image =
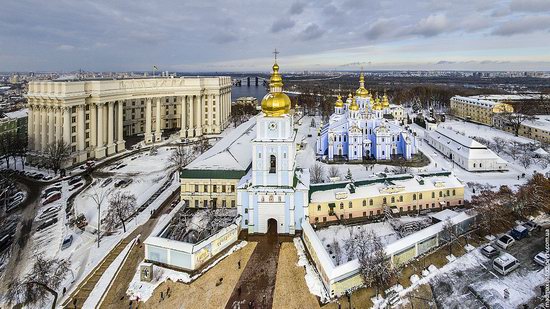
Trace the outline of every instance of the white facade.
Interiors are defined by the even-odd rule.
[[[507,169],[507,162],[479,142],[448,129],[439,127],[435,130],[426,132],[425,138],[428,144],[450,159],[456,164],[468,171],[476,172],[487,171],[503,171]]]
[[[83,162],[90,158],[101,158],[125,150],[125,136],[143,134],[146,144],[161,140],[162,130],[179,128],[181,137],[197,137],[202,135],[219,133],[227,126],[231,105],[231,77],[183,77],[181,78],[163,78],[111,80],[61,81],[44,81],[30,82],[27,96],[29,109],[28,132],[31,149],[37,158],[45,151],[48,144],[62,140],[72,147],[72,160],[67,165]]]

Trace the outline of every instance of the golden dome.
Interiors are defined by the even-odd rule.
[[[382,107],[386,108],[389,107],[390,103],[389,105],[389,101],[386,95],[384,94],[382,98]]]
[[[375,102],[373,106],[373,109],[376,110],[381,110],[382,108],[382,106],[380,102],[380,99],[377,97],[375,100]]]
[[[345,105],[344,104],[340,95],[338,95],[338,98],[335,103],[335,107],[340,108],[341,108]]]
[[[359,106],[357,105],[355,97],[354,99],[353,97],[352,102],[349,108],[350,110],[357,111],[359,110]]]
[[[356,96],[358,96],[362,98],[366,98],[369,96],[369,92],[368,91],[364,86],[364,75],[362,72],[360,75],[360,86],[356,91]]]
[[[287,95],[282,92],[282,85],[283,87],[282,77],[279,71],[279,67],[276,62],[273,66],[273,71],[270,80],[270,92],[263,97],[261,104],[262,110],[266,116],[271,117],[278,117],[289,113],[290,111],[291,103],[290,99]]]

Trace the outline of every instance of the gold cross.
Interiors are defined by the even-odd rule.
[[[275,48],[273,54],[274,54],[275,64],[277,61],[277,56],[280,52]]]

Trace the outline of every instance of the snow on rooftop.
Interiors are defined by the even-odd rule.
[[[23,118],[28,116],[28,108],[24,108],[16,111],[10,112],[5,113],[5,116],[9,118],[15,119],[16,118]]]
[[[550,115],[535,115],[535,119],[531,120],[525,120],[522,124],[522,125],[542,130],[546,131],[550,131]]]
[[[447,218],[451,218],[454,217],[460,213],[458,213],[450,209],[445,209],[441,211],[436,213],[428,214],[428,216],[435,219],[439,221],[443,221],[447,219]]]
[[[249,120],[242,124],[220,140],[211,148],[196,158],[193,162],[186,166],[186,170],[247,170],[252,161],[251,141],[256,137],[256,117],[253,117]]]
[[[492,151],[490,150],[484,145],[468,137],[449,129],[439,127],[433,131],[426,131],[426,133],[434,140],[442,144],[451,149],[455,152],[470,160],[483,159],[493,159],[505,164],[507,162],[501,158]]]

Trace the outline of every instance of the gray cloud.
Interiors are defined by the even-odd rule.
[[[302,2],[294,2],[291,7],[290,6],[289,13],[292,15],[298,15],[302,13],[303,13],[304,9],[306,4]]]
[[[307,41],[316,39],[320,37],[324,34],[325,31],[320,28],[317,24],[310,24],[299,34],[302,39]]]
[[[518,34],[529,33],[535,31],[542,31],[550,29],[550,16],[537,16],[529,15],[531,16],[526,16],[519,19],[513,20],[503,24],[493,30],[492,34],[503,36],[509,36]]]
[[[212,41],[218,44],[224,44],[233,42],[238,41],[239,37],[235,34],[226,32],[219,32],[212,37]]]
[[[295,26],[295,22],[293,20],[286,18],[282,18],[284,19],[278,19],[272,24],[271,31],[273,33],[277,33],[284,30],[292,28]]]
[[[512,0],[511,4],[510,2],[510,7],[511,11],[534,12],[538,13],[546,11],[550,11],[550,1],[546,0]]]
[[[432,14],[427,17],[422,19],[415,25],[412,28],[409,32],[412,34],[415,34],[427,37],[435,36],[441,33],[450,31],[452,28],[448,18],[442,14]]]
[[[365,35],[368,39],[375,40],[384,35],[388,35],[392,30],[393,22],[389,19],[379,19],[371,25],[367,31],[366,30]]]
[[[442,60],[440,61],[439,61],[435,64],[440,65],[444,65],[457,63],[454,61],[450,61]]]

